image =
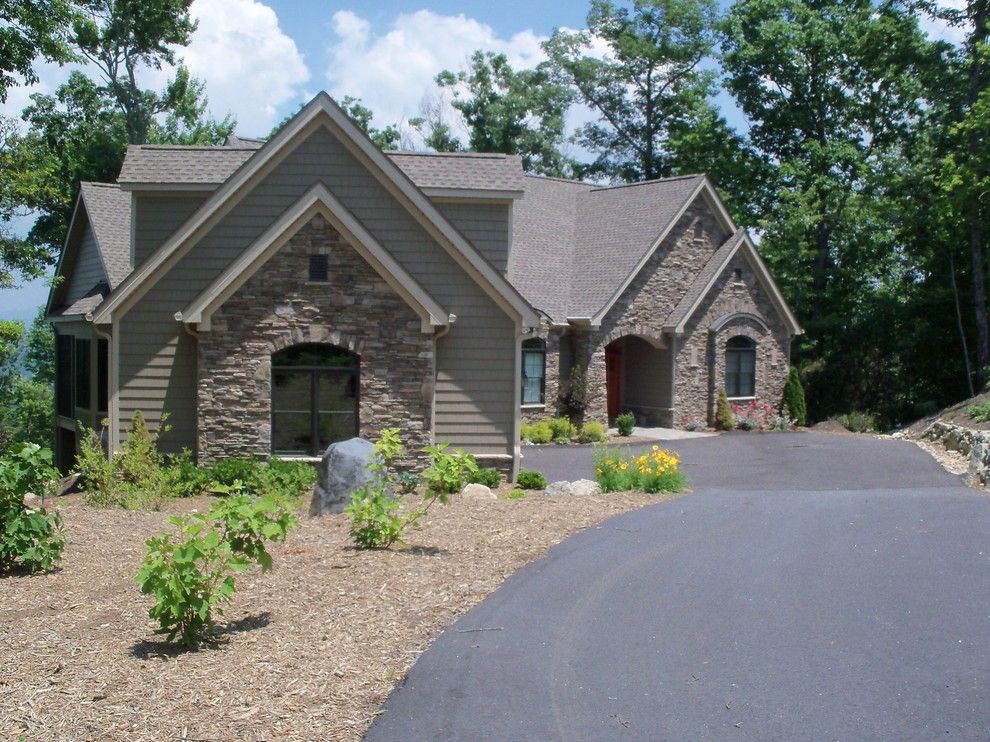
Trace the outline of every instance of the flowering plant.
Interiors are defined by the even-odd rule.
[[[753,400],[747,405],[732,404],[732,409],[736,428],[742,430],[770,430],[779,431],[788,429],[792,425],[792,421],[785,415],[781,414],[770,405]]]
[[[686,484],[686,479],[679,468],[679,459],[676,454],[654,445],[651,451],[637,456],[632,455],[628,450],[611,452],[604,448],[597,449],[595,457],[596,480],[604,492],[624,491],[640,489],[648,493],[673,492],[683,489]]]

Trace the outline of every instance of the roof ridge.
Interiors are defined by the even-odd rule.
[[[598,188],[593,183],[589,183],[585,181],[565,178],[534,173],[529,173],[523,172],[524,177],[563,183],[573,185],[579,185],[594,190]]]
[[[178,144],[155,144],[148,143],[144,144],[140,144],[128,145],[136,149],[170,151],[168,150],[185,151],[230,152],[235,151],[257,151],[257,147],[244,147],[225,145],[212,145],[194,144],[190,145]]]
[[[80,186],[87,186],[104,187],[114,189],[120,189],[120,185],[117,183],[113,183],[94,181],[80,181]]]
[[[704,173],[695,173],[695,174],[676,176],[672,176],[664,178],[659,178],[631,183],[625,183],[614,185],[596,187],[592,190],[597,191],[615,190],[625,188],[662,183],[702,178],[706,177]]]
[[[387,150],[383,152],[387,156],[411,156],[434,157],[472,158],[481,159],[508,159],[517,155],[502,153],[459,152],[442,152],[420,151],[392,150]]]

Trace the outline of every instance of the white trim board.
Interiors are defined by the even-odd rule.
[[[311,219],[318,214],[327,219],[347,241],[372,267],[419,315],[424,333],[432,333],[435,327],[448,325],[447,311],[425,291],[321,182],[312,187],[283,214],[184,309],[175,315],[177,320],[189,324],[196,324],[199,330],[210,330],[210,317],[231,296]]]
[[[132,273],[93,313],[93,322],[108,323],[114,315],[123,314],[202,237],[249,192],[255,182],[273,169],[305,136],[323,125],[346,146],[361,153],[362,157],[373,165],[368,171],[382,183],[402,196],[400,200],[449,254],[508,314],[520,317],[526,326],[539,326],[538,314],[498,271],[479,254],[412,182],[325,93],[321,92],[274,137],[259,149],[159,248]]]

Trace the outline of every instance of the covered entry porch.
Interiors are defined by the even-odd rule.
[[[606,405],[609,425],[613,424],[616,416],[626,411],[634,413],[638,425],[673,427],[673,354],[666,342],[635,335],[624,335],[608,343],[605,347],[606,387]]]

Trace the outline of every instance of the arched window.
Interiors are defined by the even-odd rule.
[[[523,341],[522,346],[522,404],[543,404],[545,391],[545,373],[546,351],[545,341],[538,338],[531,338]]]
[[[725,384],[727,396],[733,398],[755,396],[755,378],[756,344],[752,339],[742,336],[737,336],[730,339],[726,345],[726,361]]]
[[[325,344],[302,344],[287,348],[272,355],[272,449],[274,454],[289,455],[320,455],[330,443],[358,435],[359,357],[345,349]]]

